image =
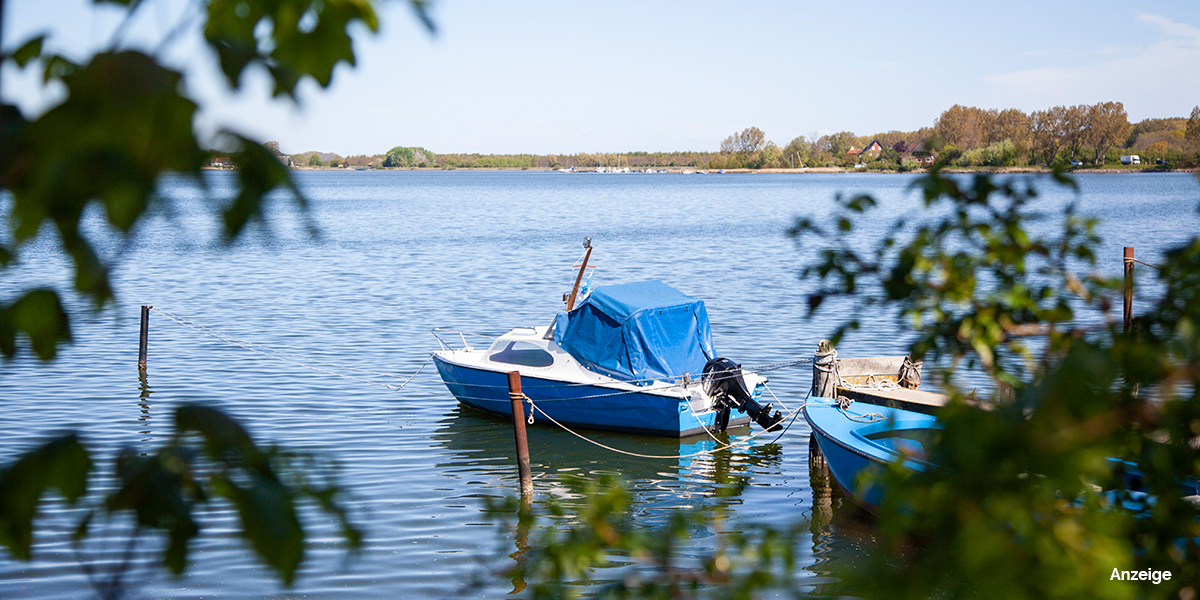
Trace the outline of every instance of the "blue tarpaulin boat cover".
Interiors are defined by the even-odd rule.
[[[686,373],[699,376],[708,360],[715,356],[712,346],[710,325],[703,301],[692,298],[659,281],[642,282],[598,287],[570,313],[560,313],[556,321],[555,342],[591,370],[622,380],[647,385],[654,380],[673,380]]]

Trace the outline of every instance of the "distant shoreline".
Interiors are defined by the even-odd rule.
[[[679,174],[841,174],[859,173],[882,175],[913,174],[926,174],[928,169],[916,169],[904,172],[860,169],[841,167],[782,168],[742,169],[702,169],[691,167],[664,167],[655,169],[656,173]],[[401,167],[397,168],[370,168],[366,171],[422,172],[460,171],[467,172],[558,172],[558,169],[543,167],[512,168],[484,167],[455,168],[451,169],[436,167]],[[1066,174],[1198,173],[1200,168],[1176,169],[1161,169],[1142,167],[1095,168],[1080,168],[1064,171]],[[1051,170],[1044,167],[957,167],[943,169],[941,173],[960,174],[988,173],[995,174],[1050,174]],[[361,170],[356,168],[299,166],[289,168],[294,171],[325,171],[348,172]],[[596,172],[587,170],[580,170],[569,174],[587,174]],[[206,167],[202,170],[233,170],[229,168]],[[627,174],[643,174],[643,171],[631,171]]]

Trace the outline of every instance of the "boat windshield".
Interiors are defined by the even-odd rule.
[[[501,349],[489,355],[488,359],[494,362],[532,367],[547,367],[552,365],[554,360],[552,355],[533,343],[521,341],[511,341],[504,344]]]

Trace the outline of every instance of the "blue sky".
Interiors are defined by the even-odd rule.
[[[768,2],[496,2],[439,0],[432,10],[439,32],[428,36],[401,1],[382,3],[379,35],[357,34],[358,67],[340,67],[329,90],[305,84],[300,105],[270,99],[262,75],[252,75],[239,97],[228,93],[195,34],[183,37],[165,53],[167,61],[187,70],[189,91],[205,108],[197,123],[205,131],[227,126],[265,140],[278,140],[286,153],[317,150],[347,154],[379,154],[396,145],[424,146],[436,152],[531,153],[715,150],[724,137],[753,124],[782,146],[798,135],[848,130],[860,135],[928,126],[952,104],[1033,111],[1054,105],[1122,101],[1133,122],[1148,117],[1187,116],[1200,99],[1200,4],[1194,0],[1058,2]],[[6,50],[35,33],[49,31],[51,49],[79,58],[108,44],[117,22],[113,8],[94,8],[90,0],[5,0],[3,43]],[[149,0],[127,39],[130,46],[155,44],[189,4],[184,0]],[[42,90],[31,73],[1,71],[3,96],[33,114],[55,101],[56,89]]]

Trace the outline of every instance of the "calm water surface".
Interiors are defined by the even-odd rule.
[[[241,419],[258,439],[337,456],[356,519],[369,532],[366,552],[346,562],[331,523],[317,519],[310,532],[315,542],[296,586],[286,590],[245,552],[228,509],[208,512],[187,575],[175,580],[149,568],[136,573],[142,597],[502,597],[514,586],[493,572],[510,564],[516,541],[497,532],[497,519],[484,512],[484,499],[510,497],[516,485],[510,423],[460,408],[429,366],[400,392],[303,368],[204,335],[156,315],[152,316],[148,378],[139,382],[136,364],[139,304],[151,304],[226,334],[310,358],[398,375],[416,372],[438,345],[428,330],[444,326],[495,335],[516,326],[548,323],[572,281],[571,265],[585,236],[594,239],[595,285],[658,278],[707,303],[718,353],[750,366],[808,356],[844,313],[843,307],[815,320],[804,319],[806,286],[796,275],[811,254],[783,234],[796,216],[828,214],[838,193],[874,193],[888,218],[920,205],[907,189],[912,177],[868,175],[565,175],[554,173],[457,173],[305,172],[297,175],[310,199],[320,238],[309,239],[289,202],[280,200],[267,230],[227,250],[213,246],[216,225],[198,206],[203,194],[182,180],[165,182],[175,210],[147,224],[130,245],[102,244],[102,252],[121,259],[115,274],[118,304],[98,313],[78,312],[73,344],[49,365],[24,356],[0,365],[0,461],[6,462],[50,432],[76,428],[99,455],[110,456],[123,446],[157,447],[171,434],[170,411],[182,401],[209,401]],[[677,457],[714,446],[712,440],[655,440],[612,434],[589,434],[607,444],[640,453],[677,456],[659,461],[611,454],[549,427],[534,427],[529,435],[537,495],[571,500],[565,481],[617,472],[631,484],[638,521],[652,527],[669,509],[726,502],[733,507],[734,526],[751,521],[787,524],[812,516],[814,496],[807,465],[809,431],[801,419],[775,444],[766,436],[733,453],[691,459]],[[1048,208],[1076,200],[1082,212],[1103,217],[1105,269],[1119,274],[1121,246],[1137,245],[1139,258],[1154,262],[1163,249],[1200,231],[1200,187],[1192,175],[1082,175],[1079,195],[1041,182]],[[69,548],[70,511],[59,506],[44,519],[32,564],[0,557],[0,598],[80,598],[91,594]],[[0,297],[40,283],[68,288],[69,273],[46,238],[25,250],[20,267],[2,273]],[[865,540],[833,524],[802,543],[803,571],[819,592],[830,562],[852,560]],[[874,315],[839,349],[842,356],[903,354],[904,343],[887,315]],[[771,388],[788,407],[802,401],[812,370],[800,367],[770,372]],[[715,498],[726,472],[746,487],[726,500]],[[229,174],[213,173],[212,193],[229,189]],[[698,548],[711,543],[711,532],[696,532]],[[836,500],[821,512],[850,512]],[[94,552],[113,549],[101,535]],[[599,571],[598,578],[620,576],[614,568]],[[397,383],[378,374],[360,377]]]

